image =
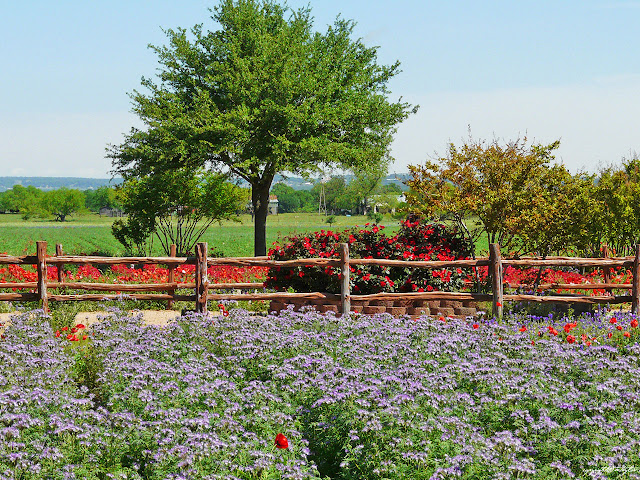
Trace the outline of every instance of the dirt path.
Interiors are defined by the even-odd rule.
[[[133,310],[126,313],[130,316],[141,315],[143,325],[165,326],[181,316],[181,312],[170,310]],[[73,321],[73,325],[82,324],[88,327],[93,324],[100,322],[110,317],[115,317],[116,313],[105,311],[96,311],[94,312],[81,312],[76,314]],[[25,313],[16,311],[7,313],[0,313],[0,335],[11,322],[11,317]],[[209,316],[218,316],[221,312],[209,312]]]

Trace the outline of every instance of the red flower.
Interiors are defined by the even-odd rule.
[[[68,329],[68,327],[66,326],[62,328],[62,331],[67,331]]]
[[[286,437],[281,433],[278,433],[275,439],[275,446],[280,449],[287,449],[289,445],[288,446],[288,441]]]
[[[55,335],[56,337],[60,337],[60,335],[61,335],[59,330],[57,331],[56,331]]]
[[[86,328],[84,324],[77,324],[75,327],[77,330]]]
[[[609,320],[610,324],[615,324],[617,321],[615,317],[613,317]]]
[[[519,330],[521,332],[526,332],[527,330],[526,326],[523,325]]]
[[[629,338],[630,338],[631,334],[630,336],[630,332],[626,331],[623,333],[624,337]]]
[[[473,324],[473,329],[477,329],[479,328],[479,324]]]
[[[621,331],[622,330],[622,326],[620,325],[618,325],[616,326],[617,330]]]
[[[496,305],[498,307],[502,307],[502,303],[501,302],[497,302]]]
[[[608,332],[607,337],[608,338],[612,338],[613,335],[612,332]]]
[[[568,333],[574,328],[577,326],[577,323],[567,323],[566,325],[565,323],[564,330],[567,334]]]
[[[576,340],[574,336],[570,335],[568,335],[567,338],[567,342],[571,344],[575,343]]]
[[[631,320],[630,325],[632,328],[636,328],[638,327],[638,323],[637,318],[636,320],[635,318]]]

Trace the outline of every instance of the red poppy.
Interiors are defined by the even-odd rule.
[[[479,324],[473,324],[473,328],[476,329],[480,328],[479,327]]]
[[[615,324],[617,321],[615,317],[613,317],[609,320],[610,324]]]
[[[229,314],[229,312],[225,310],[224,312],[223,310],[223,316],[228,316]]]
[[[571,344],[575,343],[576,340],[574,336],[570,335],[568,335],[567,338],[567,342]]]
[[[623,333],[624,337],[629,338],[630,338],[631,334],[630,336],[630,332],[626,331]]]
[[[75,327],[77,330],[86,328],[84,324],[77,324]]]
[[[635,318],[631,320],[630,325],[632,328],[636,328],[638,327],[638,323],[637,318],[636,320]]]
[[[519,330],[521,332],[526,332],[527,330],[526,326],[523,325]]]
[[[500,302],[498,302],[496,303],[497,307],[502,307],[502,303]]]
[[[566,325],[565,323],[564,330],[567,334],[568,333],[574,328],[577,326],[577,323],[567,323]]]
[[[617,330],[621,331],[622,330],[622,326],[620,325],[618,325],[616,326]]]
[[[278,433],[275,439],[275,446],[280,449],[287,449],[289,445],[288,446],[288,441],[286,437],[281,433]]]
[[[610,332],[607,334],[607,338],[612,338],[613,335],[612,332]]]
[[[87,336],[85,334],[82,338],[82,340],[87,340]]]
[[[62,328],[62,331],[67,331],[68,329],[68,327],[66,326]]]
[[[56,337],[60,337],[61,334],[59,330],[57,331],[56,331],[55,335]]]

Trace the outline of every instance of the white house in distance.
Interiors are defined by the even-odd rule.
[[[268,211],[268,215],[278,215],[278,203],[279,205],[278,199],[276,195],[270,194],[269,198]],[[248,202],[246,210],[253,216],[253,206],[251,202]]]

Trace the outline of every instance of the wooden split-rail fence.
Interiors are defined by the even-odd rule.
[[[492,302],[494,314],[501,318],[505,301],[556,303],[621,304],[630,302],[632,312],[638,313],[640,306],[640,245],[636,246],[635,255],[626,257],[584,258],[571,257],[523,258],[514,259],[502,258],[498,244],[490,244],[490,256],[476,259],[441,261],[414,261],[350,258],[348,244],[340,244],[340,258],[310,258],[282,261],[277,261],[264,257],[213,258],[207,255],[208,243],[198,243],[193,257],[177,257],[174,245],[169,257],[108,257],[64,255],[60,244],[56,245],[55,255],[47,256],[47,242],[37,242],[35,255],[14,256],[0,255],[0,265],[36,265],[37,282],[0,283],[0,301],[40,301],[44,310],[48,309],[49,302],[66,301],[92,301],[115,300],[125,297],[141,300],[167,301],[167,309],[176,301],[195,302],[195,312],[206,313],[208,301],[232,300],[293,302],[299,301],[339,303],[342,312],[350,312],[352,300],[443,300]],[[457,268],[488,267],[491,283],[491,293],[453,292],[435,291],[431,292],[381,293],[366,295],[352,295],[350,285],[350,266],[368,265],[413,268]],[[223,265],[241,267],[300,267],[304,266],[339,267],[341,272],[341,294],[319,292],[299,293],[273,292],[256,292],[264,288],[262,283],[212,283],[208,277],[208,266]],[[520,285],[504,285],[503,280],[504,265],[519,267],[589,267],[601,269],[605,272],[605,283],[581,284],[553,284],[539,285],[538,290],[587,290],[602,289],[607,291],[607,295],[571,295],[545,296],[519,293],[505,294],[504,288],[524,287]],[[127,284],[79,282],[64,281],[64,265],[166,265],[168,269],[168,281],[164,283]],[[608,272],[617,266],[632,270],[632,284],[608,283]],[[175,281],[175,268],[181,265],[195,265],[195,277],[193,283],[179,283]],[[47,270],[49,265],[57,265],[58,281],[48,281]],[[91,292],[80,294],[50,293],[59,290],[77,290]],[[177,290],[193,289],[193,294],[178,294]],[[613,295],[614,291],[631,291],[631,295]],[[253,290],[253,293],[234,293],[238,290]],[[21,293],[14,290],[31,290],[31,293]],[[235,292],[216,293],[227,289]],[[121,292],[117,293],[99,293],[95,292]]]

